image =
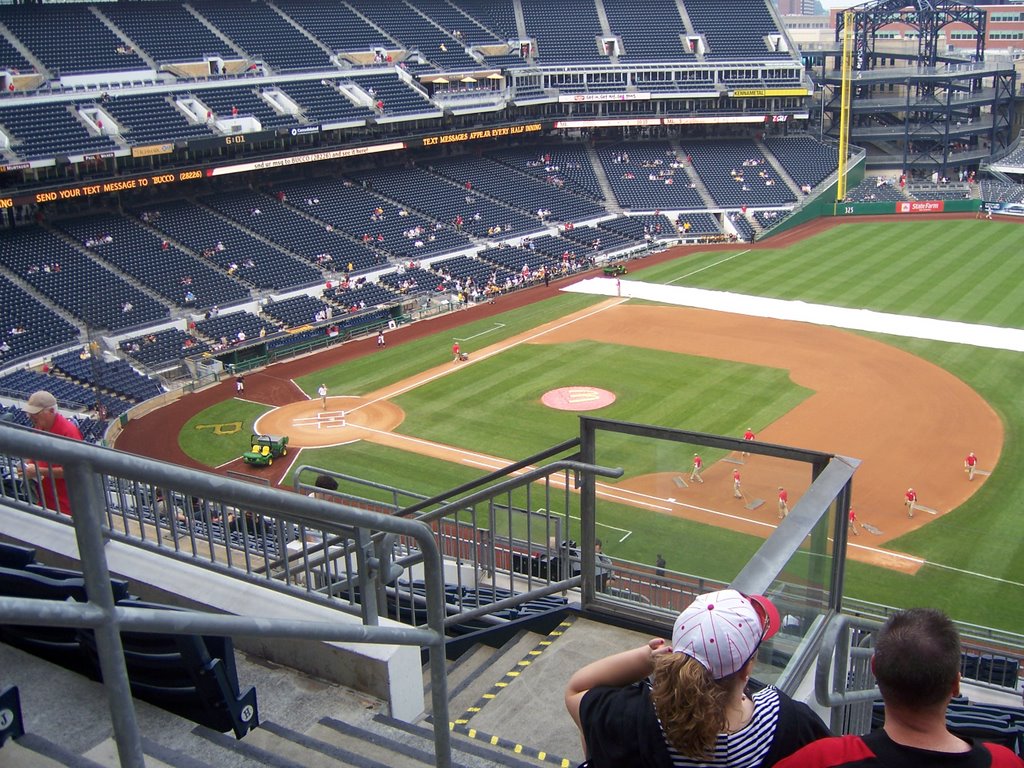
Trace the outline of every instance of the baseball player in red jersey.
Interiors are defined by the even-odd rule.
[[[788,502],[788,493],[785,488],[780,486],[778,489],[778,519],[784,519],[789,514]]]
[[[690,475],[691,482],[696,481],[703,484],[703,480],[701,474],[703,467],[703,462],[702,457],[696,453],[694,455],[692,469]]]
[[[744,498],[741,489],[741,475],[739,469],[733,469],[733,479],[734,497],[740,499]]]
[[[974,452],[972,451],[965,457],[964,464],[964,472],[968,475],[968,479],[972,481],[974,476],[977,463],[977,458]]]
[[[848,523],[848,527],[851,532],[855,535],[859,535],[858,527],[857,527],[855,510],[852,506],[849,510]]]
[[[908,509],[908,517],[913,518],[915,506],[918,498],[916,493],[913,488],[908,488],[905,494],[905,504]]]
[[[754,441],[756,438],[755,434],[749,426],[742,437],[746,441]],[[750,455],[749,452],[745,451],[740,455],[745,456]]]

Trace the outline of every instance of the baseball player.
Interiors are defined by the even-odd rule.
[[[913,519],[915,506],[918,499],[917,494],[913,488],[908,488],[905,494],[905,504],[908,510],[908,517]]]
[[[743,495],[741,489],[741,475],[739,469],[737,468],[733,470],[733,480],[734,498],[742,499]]]
[[[856,520],[857,520],[855,511],[853,507],[849,508],[848,527],[851,532],[854,536],[859,535],[859,532]]]
[[[974,452],[972,451],[965,457],[964,464],[964,470],[968,477],[969,481],[972,481],[974,476],[977,463],[977,458]]]
[[[783,519],[788,516],[789,511],[788,504],[788,493],[785,488],[780,486],[778,489],[778,518]]]
[[[742,437],[746,441],[752,441],[756,440],[756,435],[749,426]],[[750,455],[748,451],[744,451],[740,454],[745,457]]]
[[[697,481],[703,484],[703,480],[701,474],[703,467],[703,462],[701,456],[697,453],[694,454],[692,469],[690,475],[690,482]]]

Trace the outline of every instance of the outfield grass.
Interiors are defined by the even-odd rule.
[[[735,435],[749,423],[758,429],[805,396],[776,371],[588,343],[521,346],[403,395],[399,400],[408,415],[401,432],[508,458],[520,458],[577,433],[576,417],[542,409],[536,401],[546,388],[584,383],[616,390],[621,400],[598,413],[605,417]],[[968,220],[938,221],[909,220],[891,223],[846,223],[787,249],[698,253],[636,272],[630,278],[959,321],[1024,328],[1024,228],[1010,223]],[[1015,353],[879,335],[882,340],[937,363],[975,388],[998,411],[1006,427],[1005,449],[995,472],[967,504],[889,545],[933,561],[914,577],[852,562],[848,563],[847,595],[896,606],[935,605],[964,621],[1018,632],[1024,622],[1024,541],[1018,532],[1018,499],[1024,498],[1024,402],[1018,393],[1024,377],[1024,356]],[[462,345],[472,351],[595,303],[596,297],[564,295],[513,312],[381,352],[302,379],[299,386],[312,394],[322,380],[336,393],[363,394],[448,360],[453,336],[469,340]],[[723,551],[749,558],[759,540],[729,531],[659,516],[655,521],[631,508],[600,504],[599,522],[637,531],[612,551],[616,556],[648,563],[671,542],[670,568],[727,580],[735,573],[731,556],[723,568]],[[480,475],[482,471],[363,444],[304,452],[301,460],[430,494]],[[664,456],[624,455],[633,465],[665,464]],[[186,426],[230,418],[205,412]],[[730,397],[714,398],[708,392],[728,392]]]

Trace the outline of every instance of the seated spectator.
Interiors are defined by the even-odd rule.
[[[885,706],[885,725],[867,736],[848,736],[824,739],[803,748],[778,764],[778,768],[816,768],[850,766],[877,766],[881,768],[911,768],[940,765],[946,768],[966,768],[981,766],[1022,768],[1024,762],[1007,748],[957,736],[946,729],[946,711],[950,700],[960,692],[961,645],[956,626],[939,610],[918,608],[901,612],[891,617],[877,635],[872,666]]]
[[[767,767],[812,741],[829,734],[825,725],[805,704],[794,702],[772,685],[749,697],[745,690],[760,642],[775,635],[781,625],[777,609],[762,596],[746,596],[732,589],[701,595],[675,620],[671,644],[657,637],[644,645],[592,663],[572,675],[565,693],[566,706],[580,730],[590,768],[609,768],[613,766],[672,766],[681,758],[689,765]]]

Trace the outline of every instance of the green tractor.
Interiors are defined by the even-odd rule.
[[[246,463],[253,466],[271,466],[275,458],[286,456],[288,452],[287,448],[289,439],[287,436],[262,435],[252,434],[250,451],[243,454],[243,458]]]

